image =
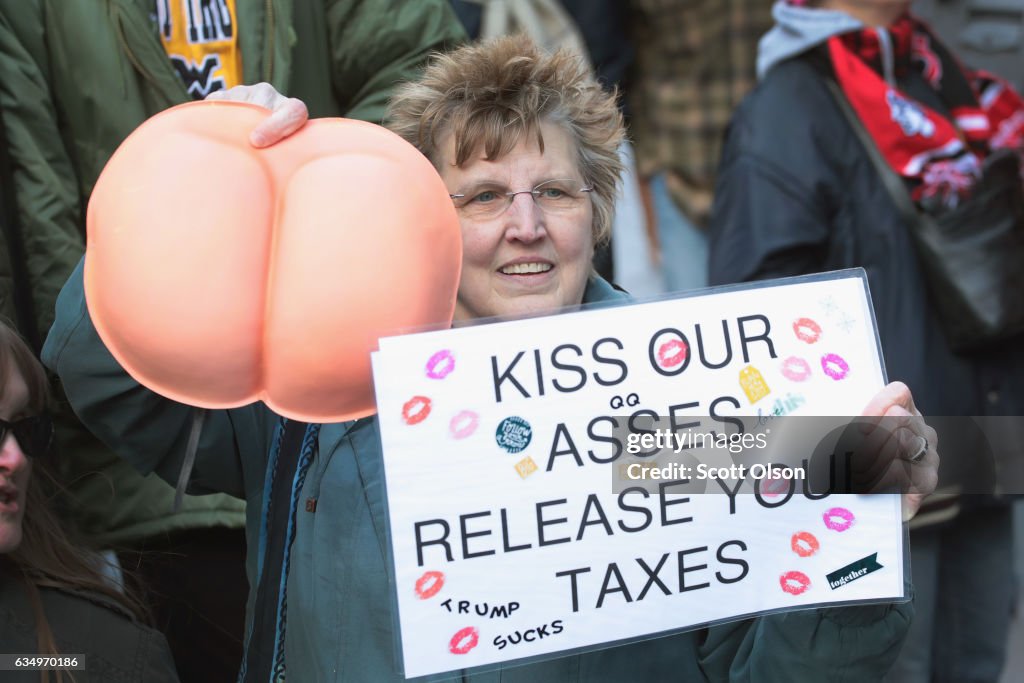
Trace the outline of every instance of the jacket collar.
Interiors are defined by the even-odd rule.
[[[235,0],[239,26],[238,47],[242,57],[244,83],[270,82],[279,92],[288,92],[289,85],[291,48],[296,39],[292,24],[292,0]],[[141,77],[146,80],[168,107],[191,100],[171,63],[152,25],[151,14],[152,0],[107,0],[109,12],[122,49]]]
[[[190,97],[181,81],[175,72],[154,28],[146,4],[137,0],[108,0],[108,11],[121,49],[140,76],[148,83],[162,101],[161,104],[167,107],[189,101]]]

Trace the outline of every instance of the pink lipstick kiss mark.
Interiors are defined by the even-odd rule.
[[[451,639],[449,643],[449,650],[452,654],[461,655],[466,654],[478,645],[479,639],[479,633],[476,628],[471,626],[462,629],[455,634]]]
[[[451,350],[445,349],[435,353],[428,361],[426,365],[426,374],[429,378],[439,380],[443,379],[453,371],[455,367],[455,360]]]
[[[826,375],[837,381],[844,379],[849,372],[849,366],[843,358],[834,353],[830,353],[821,358],[821,366]]]
[[[802,358],[792,356],[783,361],[781,372],[783,376],[792,381],[797,382],[802,382],[806,380],[811,376],[811,370],[810,365]]]
[[[833,507],[826,511],[822,517],[826,527],[834,531],[843,532],[849,529],[855,523],[855,517],[852,512],[847,509],[840,507]]]
[[[479,421],[478,413],[468,410],[463,410],[454,416],[450,421],[449,428],[451,436],[456,439],[463,439],[468,437],[476,431]]]
[[[809,557],[815,554],[820,548],[820,544],[814,535],[808,532],[802,531],[793,535],[791,541],[791,549],[801,557]]]
[[[445,577],[443,573],[439,571],[429,571],[425,573],[416,581],[414,589],[415,593],[419,599],[424,600],[431,598],[441,590],[445,582]]]
[[[407,425],[414,425],[419,423],[426,419],[431,410],[431,400],[423,396],[415,396],[403,405],[402,414],[403,419]]]
[[[804,573],[797,571],[790,571],[780,576],[780,585],[783,591],[795,596],[801,594],[810,588],[811,584],[809,577]]]
[[[671,368],[677,366],[687,359],[688,351],[688,346],[684,341],[677,339],[664,343],[659,347],[658,356],[659,364],[664,368]]]
[[[793,329],[795,334],[798,339],[806,343],[811,344],[816,343],[820,337],[822,331],[821,328],[815,321],[808,318],[800,318],[793,323]]]

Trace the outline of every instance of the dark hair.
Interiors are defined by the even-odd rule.
[[[25,408],[33,414],[38,414],[48,410],[49,396],[48,383],[44,369],[25,342],[5,319],[0,318],[0,394],[5,390],[8,380],[8,372],[13,369],[20,373],[27,385],[29,396],[29,405]]]
[[[39,654],[59,655],[53,633],[42,606],[39,588],[51,588],[89,594],[141,623],[147,620],[145,608],[132,594],[120,592],[102,573],[102,558],[70,540],[54,510],[53,497],[46,489],[57,490],[57,485],[41,463],[35,461],[27,486],[22,541],[18,547],[6,555],[0,555],[0,567],[24,584],[35,613]],[[51,401],[47,377],[42,366],[24,341],[6,321],[0,318],[0,397],[6,390],[11,370],[20,373],[28,388],[27,413],[39,414],[50,409]],[[41,681],[46,683],[50,680],[49,671],[42,671]],[[55,681],[62,683],[64,676],[58,670]]]

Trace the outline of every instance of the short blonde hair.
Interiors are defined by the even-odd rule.
[[[456,165],[461,166],[480,148],[488,161],[498,159],[510,152],[525,136],[535,135],[541,152],[545,148],[539,123],[548,122],[564,127],[575,144],[578,168],[586,185],[593,187],[594,218],[593,237],[595,246],[609,239],[615,201],[623,168],[617,150],[625,135],[615,93],[603,90],[583,60],[565,49],[549,55],[523,34],[464,46],[446,54],[435,54],[418,80],[399,86],[390,102],[386,125],[420,150],[436,167],[441,163],[439,144],[449,132],[453,135]]]

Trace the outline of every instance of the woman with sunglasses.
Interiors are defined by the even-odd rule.
[[[0,319],[0,649],[6,655],[18,655],[15,661],[3,662],[4,667],[26,667],[21,671],[2,671],[3,681],[74,681],[78,683],[113,680],[158,682],[178,680],[164,636],[143,624],[144,611],[134,599],[122,593],[103,576],[100,558],[73,544],[60,525],[45,491],[45,473],[40,465],[52,444],[53,426],[47,413],[48,387],[43,368],[16,332]],[[43,668],[31,667],[33,657],[45,660]]]

